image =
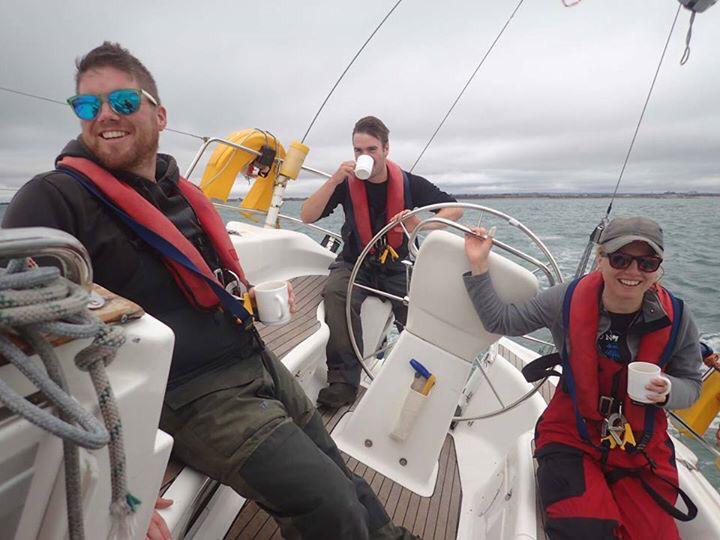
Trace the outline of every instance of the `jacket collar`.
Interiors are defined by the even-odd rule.
[[[629,333],[638,334],[645,334],[673,324],[663,307],[658,297],[656,289],[653,287],[647,291],[644,295],[641,307],[638,314],[630,325],[628,331]],[[610,325],[610,316],[600,299],[600,318],[599,330],[603,331],[608,329]]]
[[[177,184],[179,177],[179,170],[175,160],[171,155],[157,153],[156,177],[154,181],[159,182],[168,181]],[[92,161],[101,167],[102,165],[86,146],[79,137],[68,142],[60,154],[56,159],[56,163],[65,156],[78,157],[84,158]],[[115,170],[107,170],[115,177],[133,186],[140,185],[148,180],[135,174],[123,171]]]

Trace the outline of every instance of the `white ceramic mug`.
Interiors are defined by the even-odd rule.
[[[364,180],[368,179],[371,175],[374,164],[373,158],[370,155],[365,154],[358,156],[355,167],[354,172],[355,176],[359,179]]]
[[[644,387],[654,378],[658,377],[666,381],[667,385],[666,391],[658,395],[665,396],[670,393],[671,385],[671,381],[666,377],[662,375],[660,367],[655,364],[640,361],[638,362],[633,362],[628,365],[628,376],[627,393],[632,400],[641,403],[654,403],[647,398],[647,394],[652,393]]]
[[[287,282],[281,281],[274,281],[272,282],[266,282],[255,286],[255,298],[258,310],[258,315],[261,322],[267,325],[279,325],[287,323],[291,317],[289,306],[289,294]]]

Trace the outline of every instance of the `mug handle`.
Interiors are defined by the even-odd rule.
[[[661,394],[658,394],[663,397],[664,397],[668,396],[671,390],[672,384],[671,380],[667,377],[663,375],[658,375],[658,377],[662,379],[667,383],[667,387],[665,392]]]
[[[283,302],[281,298],[282,297],[275,295],[277,296],[273,296],[273,300],[276,305],[277,309],[277,313],[276,318],[278,321],[282,320],[283,316]]]

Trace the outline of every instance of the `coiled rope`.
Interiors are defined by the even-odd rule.
[[[89,295],[83,288],[61,277],[58,268],[31,266],[29,259],[14,259],[0,273],[0,354],[18,368],[58,409],[58,416],[27,401],[0,379],[0,401],[11,411],[63,440],[69,529],[71,540],[82,540],[84,536],[80,490],[78,447],[98,449],[108,444],[110,459],[112,494],[110,513],[112,517],[111,537],[128,538],[133,536],[133,514],[141,502],[128,492],[121,420],[105,368],[114,358],[118,349],[125,341],[124,332],[119,326],[106,326],[87,310]],[[97,395],[104,426],[69,395],[66,380],[54,349],[49,340],[53,335],[74,338],[93,338],[92,343],[76,355],[75,363],[78,368],[89,373]],[[46,371],[38,367],[7,335],[14,332],[23,339],[42,360]]]

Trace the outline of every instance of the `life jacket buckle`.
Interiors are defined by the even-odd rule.
[[[399,256],[398,254],[391,245],[387,244],[381,255],[378,258],[380,263],[384,265],[389,255],[393,262],[398,260]]]
[[[627,444],[633,448],[637,445],[630,425],[626,418],[620,413],[613,413],[603,420],[601,431],[601,443],[606,445],[611,449],[618,447],[625,452]]]
[[[241,283],[239,276],[231,270],[224,268],[219,268],[214,271],[214,274],[217,280],[225,289],[225,290],[231,294],[236,295]]]
[[[599,401],[598,407],[598,411],[603,417],[607,418],[613,413],[613,409],[615,404],[615,398],[608,396],[600,396]]]

